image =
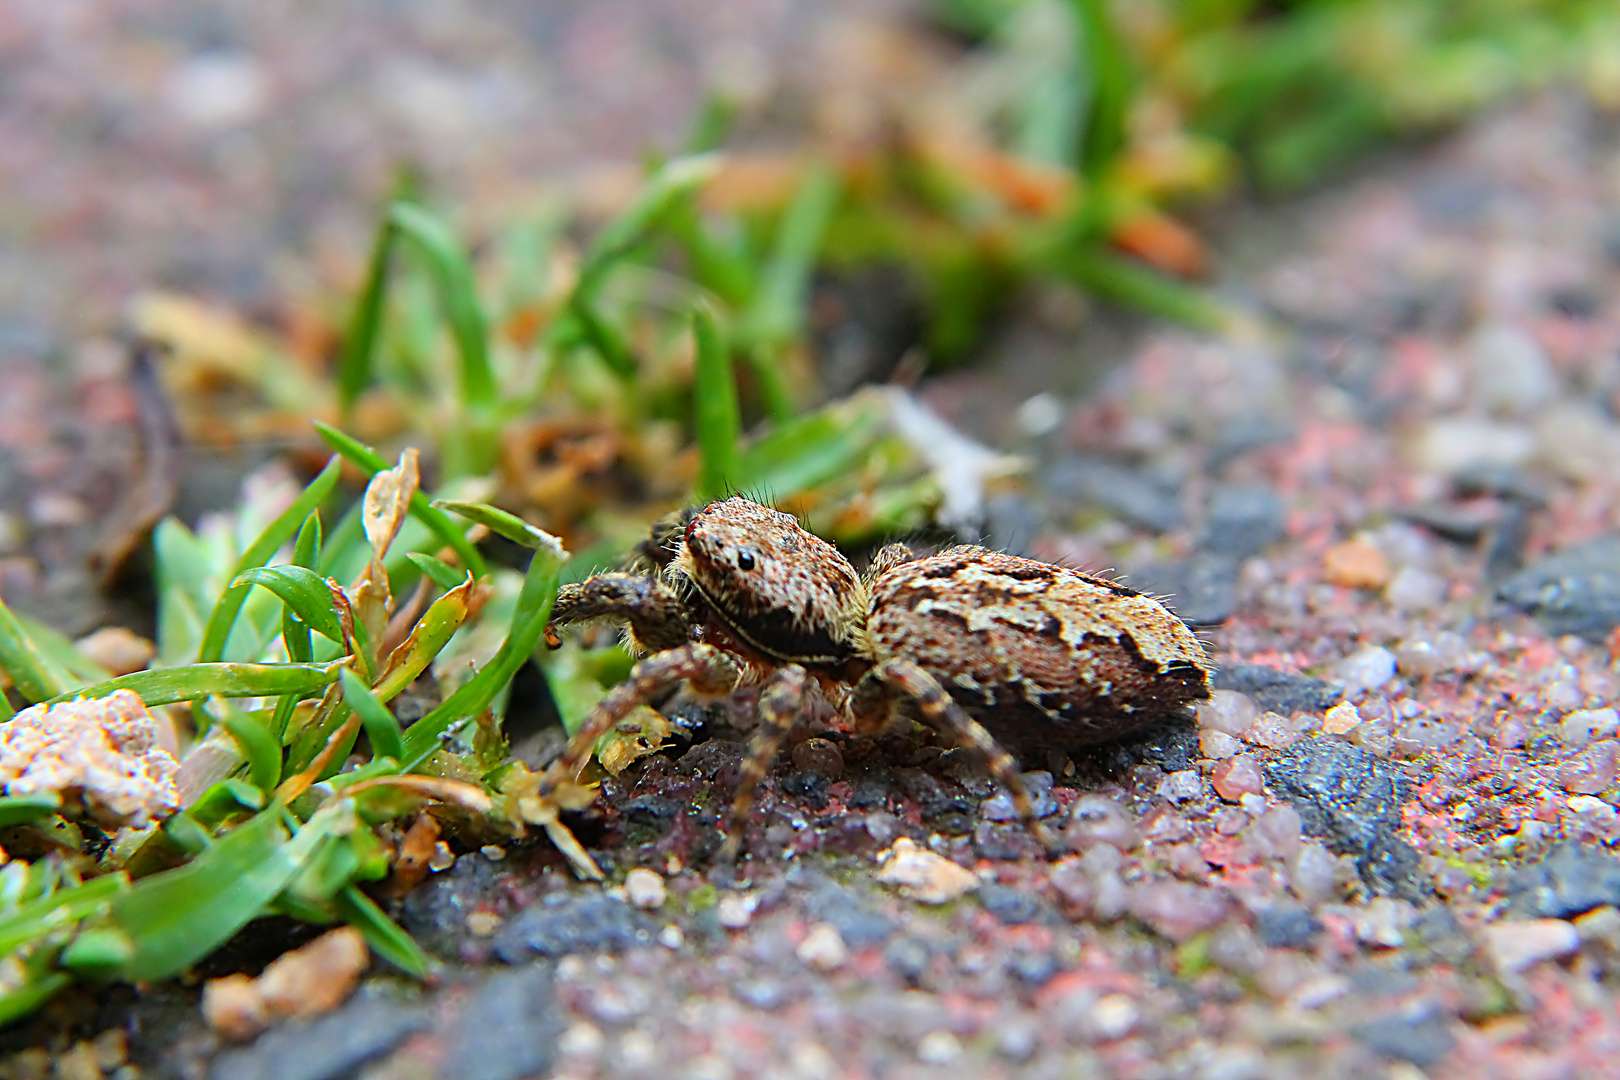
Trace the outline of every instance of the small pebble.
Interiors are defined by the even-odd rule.
[[[1300,899],[1308,904],[1320,903],[1330,898],[1334,893],[1337,870],[1337,859],[1318,841],[1308,841],[1303,844],[1287,865],[1289,886]]]
[[[1081,797],[1074,804],[1066,834],[1071,850],[1085,851],[1100,845],[1119,851],[1134,850],[1143,840],[1140,829],[1121,805],[1115,800],[1104,795],[1090,794]]]
[[[1335,668],[1335,677],[1346,686],[1347,692],[1352,694],[1381,688],[1394,678],[1396,671],[1396,656],[1389,650],[1380,646],[1369,646],[1348,657]]]
[[[831,780],[839,778],[844,772],[844,762],[841,750],[837,744],[825,738],[813,737],[793,747],[791,754],[792,764],[799,770],[817,773]]]
[[[1560,736],[1565,745],[1575,748],[1584,747],[1592,740],[1612,736],[1620,727],[1620,710],[1612,708],[1573,711],[1565,715],[1560,724]]]
[[[477,937],[488,937],[495,933],[501,924],[500,916],[491,911],[479,909],[471,912],[466,916],[466,925],[469,933]]]
[[[1323,718],[1322,731],[1330,735],[1344,735],[1358,726],[1361,722],[1361,716],[1355,705],[1348,702],[1341,702],[1328,710]]]
[[[1290,805],[1278,805],[1266,811],[1255,820],[1248,833],[1258,855],[1288,860],[1297,854],[1302,844],[1302,823],[1299,813]]]
[[[1365,909],[1357,913],[1355,924],[1357,939],[1364,943],[1385,948],[1398,948],[1405,943],[1405,931],[1411,924],[1415,915],[1412,905],[1402,901],[1385,897],[1377,897],[1370,901]]]
[[[1561,919],[1537,919],[1533,920],[1501,922],[1485,927],[1486,951],[1499,970],[1505,973],[1521,971],[1543,961],[1560,958],[1574,952],[1580,946],[1580,934],[1574,925]]]
[[[1595,795],[1607,789],[1620,773],[1620,744],[1613,740],[1604,740],[1587,747],[1582,753],[1561,764],[1558,773],[1558,781],[1565,791],[1575,794]]]
[[[666,887],[663,877],[654,870],[643,868],[636,868],[629,871],[625,880],[626,897],[633,906],[645,910],[651,910],[662,906],[666,898]]]
[[[959,1040],[951,1032],[935,1031],[924,1036],[919,1042],[917,1048],[917,1058],[925,1064],[938,1065],[948,1065],[958,1060],[962,1055],[963,1049]]]
[[[720,898],[716,906],[716,916],[721,925],[730,929],[741,929],[747,927],[758,904],[757,896],[750,893],[728,893]]]
[[[1218,762],[1212,771],[1212,783],[1218,795],[1229,802],[1237,802],[1247,795],[1258,795],[1264,790],[1264,782],[1260,767],[1254,758],[1246,753]]]
[[[979,879],[970,871],[936,853],[921,848],[908,838],[901,837],[890,849],[880,854],[881,865],[876,877],[879,881],[899,887],[903,894],[924,903],[939,904],[951,901],[978,887]]]
[[[1206,729],[1200,732],[1200,751],[1206,759],[1221,760],[1232,757],[1242,749],[1242,743],[1238,739],[1221,731],[1210,729]]]
[[[1109,994],[1096,1002],[1090,1013],[1087,1026],[1098,1041],[1111,1041],[1123,1038],[1135,1030],[1139,1022],[1140,1012],[1134,1001],[1125,994]]]
[[[1197,722],[1200,728],[1221,732],[1231,736],[1241,736],[1249,730],[1258,718],[1259,710],[1254,700],[1247,695],[1237,691],[1217,689],[1212,692],[1209,700],[1200,703],[1196,709]]]
[[[1129,892],[1127,903],[1130,914],[1163,936],[1175,942],[1185,941],[1219,924],[1227,913],[1228,903],[1224,894],[1208,887],[1179,881],[1162,880],[1134,887]]]
[[[1183,770],[1170,773],[1158,784],[1157,793],[1162,798],[1178,803],[1198,798],[1202,793],[1202,782],[1197,770]]]
[[[849,955],[847,946],[837,928],[830,923],[820,922],[812,926],[806,936],[794,951],[799,960],[814,969],[823,972],[835,971],[846,963]]]
[[[658,938],[660,944],[664,947],[673,951],[677,951],[685,945],[685,936],[683,930],[677,925],[671,924],[664,927],[660,932]]]
[[[126,675],[146,668],[156,652],[154,643],[125,628],[115,626],[102,628],[76,641],[75,646],[84,656],[114,676]]]
[[[1435,609],[1445,601],[1447,584],[1444,578],[1425,570],[1408,566],[1398,572],[1385,589],[1385,598],[1395,609],[1405,612],[1421,612]]]
[[[1324,578],[1331,584],[1347,588],[1380,588],[1390,581],[1390,568],[1387,558],[1380,549],[1364,541],[1352,540],[1333,545],[1324,555]]]

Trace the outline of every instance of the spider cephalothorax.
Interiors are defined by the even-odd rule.
[[[795,720],[813,680],[858,732],[875,732],[904,710],[983,759],[1037,838],[1050,850],[1055,842],[1040,823],[1005,742],[1025,751],[1072,746],[1122,735],[1209,693],[1203,645],[1162,604],[1116,583],[1062,567],[964,545],[920,559],[901,544],[880,550],[863,579],[836,548],[802,528],[793,517],[737,496],[654,528],[654,543],[640,549],[649,573],[603,573],[559,592],[547,641],[556,644],[555,627],[601,616],[625,621],[632,651],[647,653],[624,683],[606,695],[541,782],[540,795],[573,782],[597,740],[635,707],[685,679],[699,692],[721,693],[760,683],[762,723],[740,777],[725,854],[735,856],[754,791]]]

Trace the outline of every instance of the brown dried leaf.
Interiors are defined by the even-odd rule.
[[[365,533],[379,560],[385,556],[407,514],[410,501],[419,488],[419,456],[416,449],[408,447],[401,452],[398,464],[394,468],[375,473],[367,487],[363,502],[363,524]]]

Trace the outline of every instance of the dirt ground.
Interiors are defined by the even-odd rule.
[[[802,732],[764,785],[740,882],[711,863],[751,716],[746,699],[718,711],[671,703],[684,735],[613,782],[577,829],[618,885],[577,884],[546,845],[468,852],[405,899],[395,914],[448,967],[427,989],[378,973],[332,1014],[231,1046],[201,1022],[196,985],[69,993],[39,1018],[0,1034],[0,1075],[247,1078],[804,1077],[1572,1078],[1613,1076],[1620,1049],[1620,713],[1620,126],[1576,98],[1549,91],[1284,205],[1228,206],[1212,217],[1223,269],[1216,287],[1244,317],[1218,337],[1116,316],[1056,288],[1027,297],[974,365],[923,384],[922,397],[971,433],[1034,461],[1026,486],[992,500],[984,532],[997,547],[1095,569],[1164,595],[1210,644],[1219,691],[1197,714],[1122,745],[1023,763],[1071,854],[1047,862],[973,763],[919,738]],[[841,16],[797,4],[666,5],[640,0],[599,6],[307,6],[295,20],[254,7],[13,5],[0,11],[0,171],[9,198],[0,253],[6,596],[92,625],[110,615],[82,564],[87,524],[116,487],[128,396],[96,351],[130,292],[154,283],[201,288],[251,309],[317,266],[356,260],[391,163],[404,154],[465,200],[504,198],[529,177],[626,155],[680,127],[715,65],[799,67]],[[310,932],[276,921],[257,926],[201,974],[256,969]],[[212,114],[187,98],[188,79],[216,87]]]

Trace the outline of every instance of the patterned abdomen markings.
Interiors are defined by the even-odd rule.
[[[1182,622],[1156,601],[1117,584],[1073,570],[976,548],[960,547],[891,568],[875,582],[868,628],[875,658],[906,657],[934,675],[964,707],[1010,747],[1025,749],[1071,746],[1111,739],[1145,726],[1178,707],[1208,695],[1204,648]]]

